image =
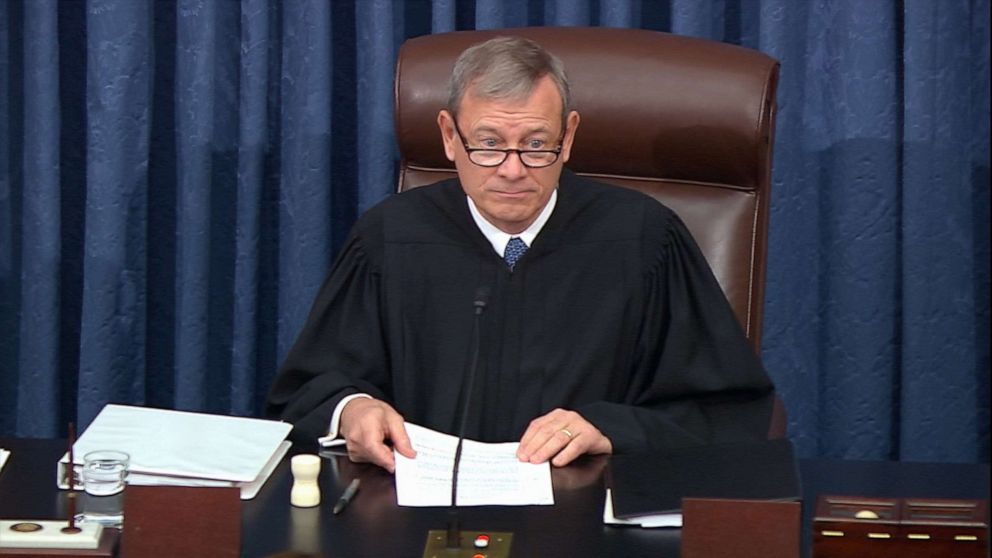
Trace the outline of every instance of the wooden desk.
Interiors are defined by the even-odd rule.
[[[292,480],[287,461],[283,462],[254,500],[243,502],[243,555],[250,558],[269,556],[290,549],[322,556],[394,558],[420,557],[427,530],[445,528],[447,508],[397,508],[392,476],[377,467],[351,463],[345,458],[324,460],[320,480],[324,500],[318,508],[300,509],[288,505]],[[514,532],[513,557],[678,557],[680,530],[604,527],[601,516],[604,494],[602,474],[606,458],[587,458],[575,465],[553,471],[556,504],[552,506],[463,508],[461,517],[464,528],[510,531]],[[926,497],[987,498],[989,490],[989,465],[806,460],[800,462],[804,496],[804,548],[808,548],[809,516],[815,497],[820,493]],[[0,518],[58,518],[65,513],[65,494],[55,488],[55,462],[64,451],[63,442],[54,440],[0,439],[0,445],[14,452],[0,476]],[[330,511],[338,495],[355,475],[363,478],[360,493],[343,513],[335,517]]]

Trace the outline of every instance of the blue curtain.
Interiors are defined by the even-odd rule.
[[[782,61],[775,158],[763,357],[788,406],[790,434],[804,456],[945,461],[989,460],[989,0],[362,0],[64,0],[0,0],[0,436],[46,437],[63,435],[70,419],[84,427],[107,401],[257,416],[278,364],[296,335],[327,269],[356,216],[390,194],[397,174],[391,107],[393,67],[398,46],[408,37],[448,31],[533,25],[636,27],[714,39],[760,50]]]

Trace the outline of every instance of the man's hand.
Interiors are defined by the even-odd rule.
[[[388,404],[380,400],[362,397],[354,399],[346,404],[341,413],[340,422],[340,434],[345,439],[349,457],[354,462],[370,462],[386,469],[391,473],[395,472],[394,448],[403,456],[413,458],[416,454],[405,430],[403,417]],[[386,442],[392,442],[391,448]]]
[[[521,439],[517,454],[521,461],[533,463],[542,463],[550,459],[553,465],[559,467],[566,465],[583,454],[612,454],[612,442],[593,425],[576,412],[558,408],[533,420]]]

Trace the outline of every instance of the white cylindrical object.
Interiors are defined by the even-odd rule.
[[[299,507],[311,507],[319,505],[321,498],[319,486],[317,481],[321,466],[319,456],[311,454],[303,454],[292,457],[291,462],[291,470],[294,477],[294,482],[291,492],[291,505]]]

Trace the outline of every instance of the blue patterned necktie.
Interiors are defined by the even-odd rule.
[[[509,240],[504,253],[504,260],[510,269],[511,271],[519,259],[527,251],[528,247],[519,237],[514,237]]]

